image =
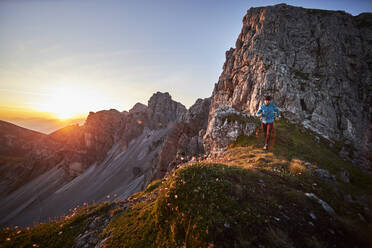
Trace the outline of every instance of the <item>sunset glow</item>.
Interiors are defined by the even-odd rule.
[[[35,107],[37,111],[50,113],[59,119],[64,120],[81,116],[85,114],[90,111],[95,102],[99,99],[97,94],[94,94],[78,87],[79,86],[64,86],[62,87],[58,87],[51,89],[50,94],[39,102]]]
[[[169,92],[173,99],[189,107],[199,98],[209,97],[222,71],[222,66],[225,61],[225,51],[235,46],[236,38],[241,31],[241,21],[248,8],[280,3],[281,1],[238,0],[231,4],[223,4],[223,1],[97,1],[60,1],[56,0],[44,1],[0,1],[0,55],[0,120],[8,121],[24,127],[46,132],[63,126],[75,118],[81,119],[86,117],[89,113],[107,109],[128,110],[138,102],[145,104],[155,91]],[[351,4],[346,1],[307,1],[301,0],[291,2],[299,6],[335,10],[343,10],[354,15],[371,10],[370,0],[356,0]]]
[[[57,113],[57,115],[56,115],[59,119],[63,120],[72,118],[73,116],[74,118],[74,115],[70,113],[66,112],[61,112],[63,113]]]

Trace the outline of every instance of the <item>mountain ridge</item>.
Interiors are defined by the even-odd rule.
[[[0,216],[2,226],[20,222],[23,228],[34,220],[41,222],[30,229],[4,228],[0,233],[0,244],[6,247],[18,246],[93,247],[237,247],[368,247],[370,243],[371,217],[371,175],[366,171],[370,166],[370,126],[371,114],[369,88],[371,59],[367,56],[371,48],[372,34],[370,22],[372,14],[365,14],[354,17],[343,12],[307,9],[280,4],[274,6],[251,8],[243,19],[243,26],[235,47],[226,52],[226,60],[223,70],[210,98],[197,100],[188,110],[181,104],[172,100],[170,94],[157,92],[150,99],[148,105],[137,104],[130,110],[121,112],[113,110],[90,114],[86,127],[69,127],[77,134],[77,139],[55,133],[54,137],[73,148],[61,155],[64,166],[57,166],[40,175],[40,180],[31,181],[29,187],[12,193],[11,197],[19,200],[0,199]],[[262,151],[263,136],[258,127],[259,120],[254,115],[265,94],[271,94],[284,115],[275,125],[275,131],[269,151]],[[46,222],[48,217],[61,215],[63,209],[72,209],[57,221]],[[67,170],[74,172],[67,182],[62,180],[59,174]],[[59,180],[63,181],[53,188],[44,187],[39,181],[47,185]],[[86,162],[82,154],[86,154],[90,162]],[[93,198],[99,204],[90,204]],[[354,122],[360,116],[360,124]],[[30,208],[23,207],[26,201]],[[28,191],[33,188],[40,192]],[[354,46],[354,42],[364,47]],[[33,196],[27,199],[23,195]]]
[[[144,188],[152,179],[155,175],[162,176],[166,173],[167,168],[162,172],[158,172],[158,157],[161,152],[164,141],[169,134],[174,130],[175,126],[187,112],[186,108],[180,103],[173,101],[169,93],[156,92],[149,100],[148,106],[141,104],[135,104],[131,110],[120,112],[114,109],[95,112],[90,112],[83,126],[76,125],[68,126],[47,135],[42,135],[47,145],[51,142],[56,145],[48,147],[48,151],[40,151],[40,146],[30,150],[24,157],[22,161],[34,161],[30,163],[23,162],[16,166],[10,161],[4,161],[1,167],[5,173],[1,175],[3,184],[7,191],[0,201],[2,205],[0,212],[2,219],[1,224],[10,223],[29,225],[36,221],[45,221],[54,216],[58,216],[68,213],[68,209],[85,202],[100,201],[105,200],[107,195],[114,196],[118,199],[126,198],[131,194]],[[18,168],[29,167],[24,174],[18,175]],[[199,115],[207,116],[209,108],[204,108]],[[7,182],[17,181],[14,187],[10,187]],[[174,154],[168,159],[173,160],[176,154]],[[202,104],[203,100],[199,100],[196,104]],[[187,139],[183,145],[187,147]],[[56,205],[50,209],[48,205]],[[85,189],[80,188],[84,183]],[[106,180],[111,177],[111,181]]]

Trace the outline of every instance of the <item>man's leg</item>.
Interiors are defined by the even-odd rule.
[[[266,144],[267,136],[267,124],[262,122],[261,121],[261,125],[265,139],[265,142],[264,149],[267,149],[267,142]]]
[[[271,138],[271,134],[273,129],[273,123],[267,123],[266,126],[267,133],[266,134],[265,145],[269,146],[268,145],[269,143]]]
[[[267,129],[267,125],[265,123],[261,122],[261,126],[265,139],[266,137]]]

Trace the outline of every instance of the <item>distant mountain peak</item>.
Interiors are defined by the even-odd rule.
[[[129,113],[132,113],[143,112],[147,111],[147,106],[143,104],[138,102],[138,103],[135,104],[129,111]]]

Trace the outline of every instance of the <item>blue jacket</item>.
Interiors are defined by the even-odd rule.
[[[274,121],[274,112],[276,112],[276,117],[280,117],[280,112],[276,105],[272,103],[267,104],[269,105],[262,104],[261,106],[256,114],[256,116],[257,116],[262,113],[261,121],[264,123],[273,123]]]

